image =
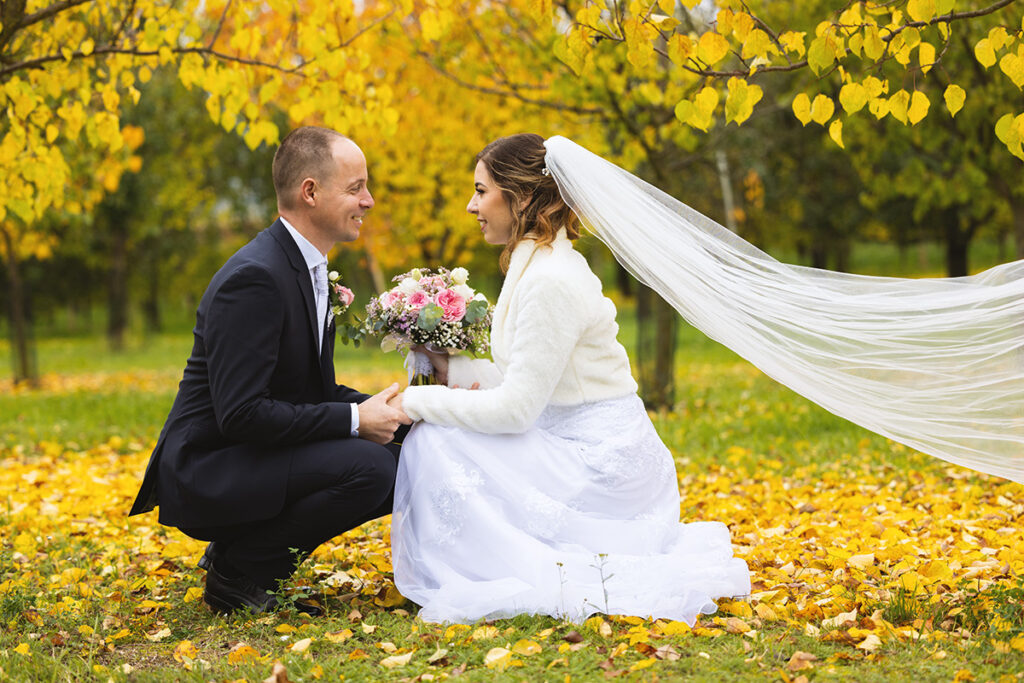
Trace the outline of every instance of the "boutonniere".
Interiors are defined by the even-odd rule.
[[[328,325],[335,316],[341,316],[347,310],[354,300],[354,295],[351,289],[341,284],[341,277],[338,271],[331,270],[328,274],[328,302],[329,316]]]

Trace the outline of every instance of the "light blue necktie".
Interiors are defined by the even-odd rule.
[[[326,315],[328,304],[328,286],[326,264],[322,262],[314,266],[315,294],[316,314],[317,314],[319,337],[319,348],[322,348]]]

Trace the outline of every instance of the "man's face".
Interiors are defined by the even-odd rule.
[[[316,205],[313,215],[313,220],[319,232],[332,242],[348,242],[357,239],[365,213],[375,204],[368,188],[368,177],[365,158],[359,147],[349,140],[339,139],[333,143],[334,175],[320,183],[315,195]]]

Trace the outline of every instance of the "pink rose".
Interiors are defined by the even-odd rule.
[[[385,293],[382,302],[383,308],[391,308],[394,304],[403,302],[405,298],[405,294],[397,289],[395,289]]]
[[[440,276],[434,275],[432,276],[424,277],[419,280],[419,284],[421,287],[439,289],[445,286],[444,280]]]
[[[450,289],[443,289],[437,296],[436,303],[442,308],[443,312],[442,319],[447,322],[457,322],[463,319],[466,312],[466,303],[465,299],[455,292]]]
[[[430,300],[428,295],[423,291],[417,291],[410,295],[406,301],[406,304],[409,308],[418,310],[424,307]]]
[[[340,301],[346,306],[351,305],[354,299],[354,293],[347,287],[339,285],[334,285],[335,292],[338,296]]]

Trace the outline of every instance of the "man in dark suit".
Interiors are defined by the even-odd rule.
[[[336,384],[333,360],[335,326],[328,313],[326,255],[335,243],[356,240],[365,213],[373,206],[363,153],[351,140],[325,128],[305,127],[294,131],[282,141],[273,161],[273,176],[280,218],[232,256],[213,277],[197,309],[193,348],[172,408],[150,460],[131,515],[160,507],[159,521],[198,539],[212,541],[199,565],[208,569],[204,599],[217,610],[227,612],[243,607],[266,612],[279,606],[271,591],[292,574],[298,562],[326,540],[390,511],[399,448],[394,439],[410,423],[405,413],[387,403],[398,392],[397,384],[373,396]],[[316,606],[302,606],[302,610],[317,613]]]

